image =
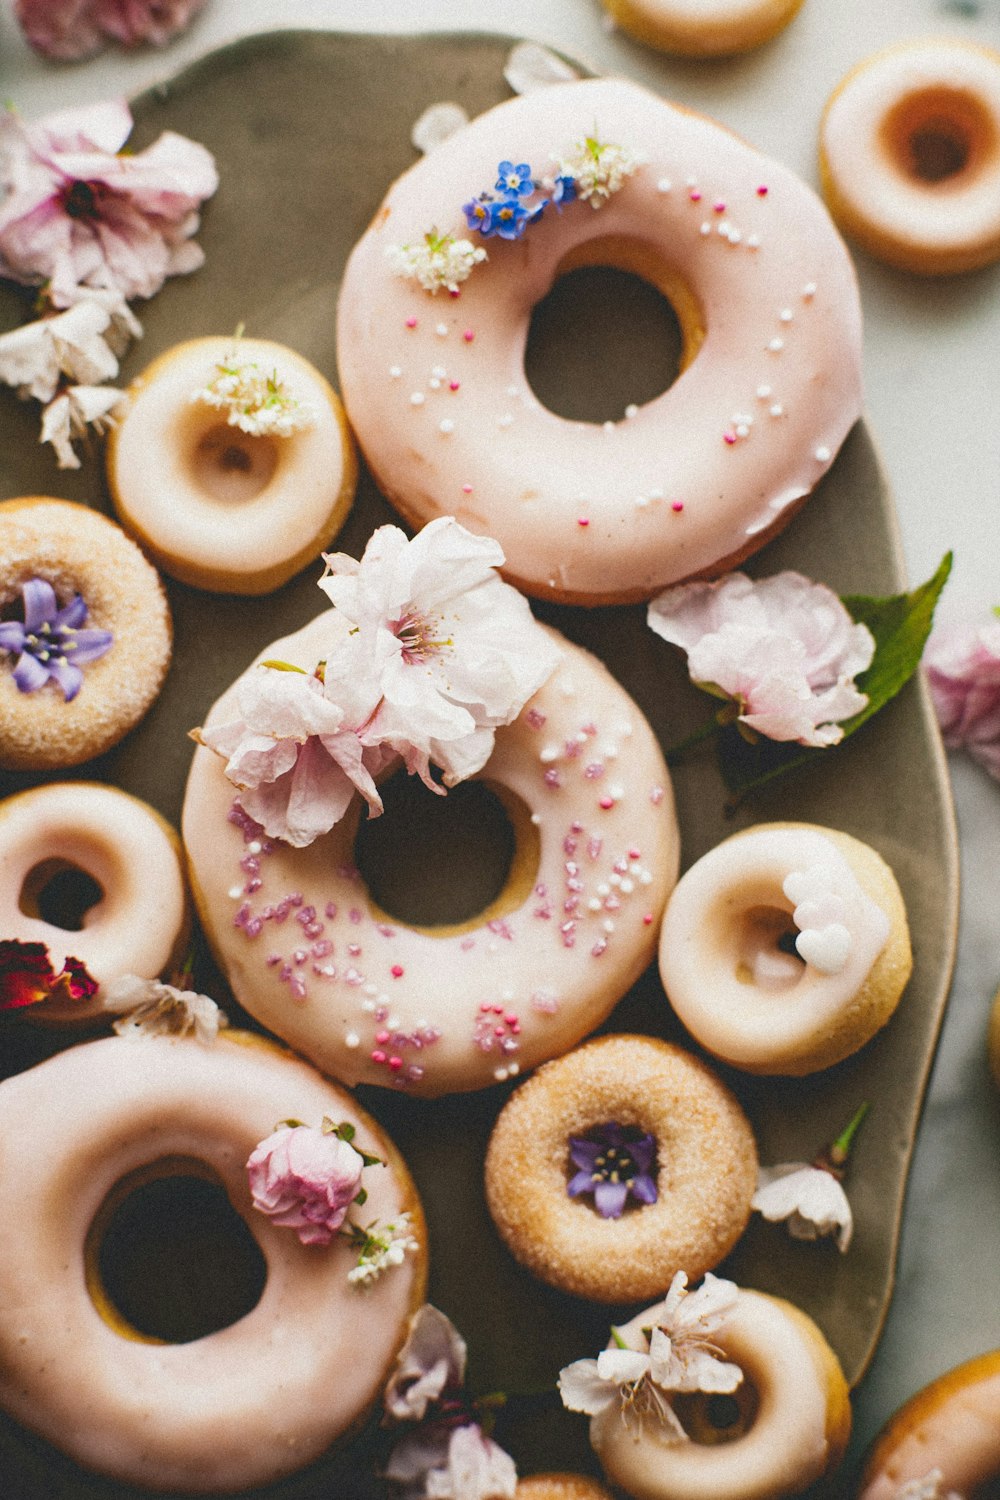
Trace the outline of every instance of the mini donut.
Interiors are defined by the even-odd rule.
[[[568,1473],[548,1473],[534,1475],[519,1479],[515,1493],[515,1500],[612,1500],[610,1492],[596,1480],[586,1476]]]
[[[499,1116],[488,1146],[485,1171],[487,1202],[496,1227],[515,1258],[543,1280],[577,1296],[605,1302],[634,1302],[665,1291],[678,1269],[698,1278],[724,1258],[746,1227],[756,1183],[757,1157],[753,1132],[737,1100],[704,1062],[668,1043],[645,1036],[615,1035],[598,1038],[543,1066],[512,1095]],[[657,1201],[627,1206],[619,1218],[602,1218],[589,1197],[570,1197],[570,1137],[582,1137],[611,1123],[652,1135],[655,1142]]]
[[[550,631],[561,652],[559,665],[512,725],[497,730],[494,750],[479,777],[496,791],[512,821],[515,851],[505,887],[487,909],[464,923],[419,928],[380,911],[355,864],[354,847],[361,799],[331,831],[299,850],[266,837],[238,808],[221,759],[203,747],[195,751],[181,821],[195,898],[206,933],[238,999],[256,1018],[331,1075],[349,1084],[378,1083],[430,1096],[488,1086],[563,1051],[600,1023],[647,966],[655,951],[655,926],[677,872],[678,836],[669,775],[652,731],[634,702],[593,656]],[[260,659],[276,658],[311,671],[339,627],[336,611],[327,611],[298,633],[266,648]],[[207,723],[233,716],[234,685],[212,709]]]
[[[642,42],[669,53],[697,57],[725,56],[750,50],[768,40],[787,25],[801,7],[803,0],[602,0],[614,22]]]
[[[122,522],[166,573],[188,584],[211,591],[250,595],[269,592],[287,581],[329,543],[343,525],[353,499],[357,476],[356,456],[340,401],[324,377],[303,357],[281,345],[264,340],[206,337],[179,344],[156,359],[129,387],[126,411],[110,434],[107,449],[108,478],[114,504]],[[306,413],[310,425],[282,430],[246,431],[234,422],[241,414],[196,398],[232,370],[273,382],[293,413]]]
[[[7,1248],[0,1265],[0,1406],[82,1465],[127,1483],[174,1491],[227,1491],[263,1485],[312,1461],[359,1421],[378,1396],[425,1286],[425,1230],[413,1183],[392,1144],[352,1098],[299,1061],[260,1039],[225,1032],[210,1046],[182,1037],[107,1038],[70,1049],[0,1085],[0,1206]],[[257,1304],[230,1325],[183,1343],[142,1333],[116,1309],[100,1269],[100,1248],[110,1212],[135,1186],[167,1176],[199,1176],[221,1186],[262,1253],[267,1275]],[[420,1248],[362,1289],[346,1279],[356,1254],[340,1236],[328,1245],[309,1245],[252,1207],[245,1165],[253,1149],[287,1118],[318,1126],[324,1116],[355,1124],[357,1147],[388,1162],[363,1174],[369,1196],[360,1221],[389,1223],[407,1210]]]
[[[735,1306],[710,1340],[723,1358],[740,1366],[745,1377],[732,1398],[726,1397],[725,1425],[715,1420],[717,1398],[699,1393],[674,1398],[673,1407],[692,1441],[678,1441],[653,1421],[626,1425],[615,1406],[591,1420],[590,1438],[608,1478],[638,1500],[780,1500],[803,1493],[811,1484],[835,1470],[846,1448],[851,1426],[849,1391],[839,1362],[817,1325],[792,1303],[759,1292],[740,1289]],[[662,1317],[662,1304],[647,1310],[616,1330],[627,1348],[647,1349],[645,1330]]]
[[[660,972],[671,1006],[695,1039],[713,1055],[748,1072],[799,1076],[831,1066],[861,1048],[892,1015],[911,973],[912,959],[905,905],[893,872],[873,849],[845,833],[808,824],[774,823],[747,829],[716,846],[685,873],[671,896],[660,934]]]
[[[988,1026],[987,1045],[989,1067],[995,1083],[1000,1087],[1000,990],[998,990],[992,1004]]]
[[[338,307],[338,359],[343,397],[356,435],[384,494],[415,527],[445,512],[502,543],[509,580],[536,596],[587,605],[645,600],[670,583],[723,572],[774,536],[825,473],[861,410],[859,302],[853,266],[822,204],[799,179],[716,124],[622,79],[557,83],[500,104],[442,143],[399,178],[348,261]],[[527,383],[523,360],[532,310],[563,272],[588,263],[634,271],[663,291],[679,316],[685,343],[682,374],[664,394],[604,425],[562,419],[542,406]],[[597,137],[599,145],[629,153],[633,170],[594,212],[595,197],[550,206],[516,240],[490,235],[486,259],[444,298],[398,272],[400,253],[417,253],[429,233],[467,237],[462,202],[493,186],[499,158],[529,165],[541,178]]]
[[[873,1444],[864,1468],[857,1500],[896,1500],[910,1483],[916,1495],[918,1482],[927,1480],[927,1492],[946,1500],[953,1495],[971,1498],[993,1492],[992,1486],[1000,1476],[1000,1351],[991,1351],[949,1370],[920,1390],[894,1414]],[[932,1488],[936,1470],[938,1484]]]
[[[148,980],[162,975],[182,954],[190,926],[179,839],[173,829],[146,803],[112,787],[81,782],[62,782],[33,788],[0,802],[0,931],[6,939],[45,944],[56,972],[70,956],[82,963],[99,987],[92,999],[84,1001],[48,1000],[30,1008],[30,1016],[59,1023],[91,1019],[102,1012],[101,987],[128,973]],[[41,917],[39,896],[54,875],[67,870],[81,871],[100,887],[100,897],[83,915],[80,930],[69,930]]]
[[[13,650],[0,648],[0,767],[17,770],[48,769],[75,766],[111,748],[144,716],[159,692],[171,658],[172,630],[169,610],[159,576],[132,541],[112,521],[85,506],[48,497],[25,497],[0,502],[0,620],[23,620],[23,586],[36,579],[50,587],[61,610],[80,597],[87,611],[84,628],[111,632],[111,649],[82,667],[82,683],[69,700],[54,677],[35,690],[22,691],[13,677],[19,661]],[[72,640],[73,630],[63,632],[63,640]]]
[[[937,276],[976,269],[1000,258],[1000,51],[963,41],[935,38],[899,44],[865,59],[841,82],[826,106],[820,129],[820,166],[823,194],[840,228],[875,257],[904,270]]]

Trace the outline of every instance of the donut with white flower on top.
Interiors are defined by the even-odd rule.
[[[535,596],[589,605],[646,599],[672,582],[718,574],[758,549],[783,526],[823,477],[861,411],[859,302],[853,266],[821,202],[798,178],[721,127],[624,79],[561,82],[502,103],[444,141],[397,180],[347,263],[337,311],[338,363],[344,406],[381,490],[415,527],[448,512],[473,531],[498,538],[506,554],[506,576]],[[675,307],[684,337],[683,372],[663,394],[603,425],[566,420],[543,407],[526,380],[524,357],[532,310],[562,273],[580,265],[604,265],[637,273],[658,288]]]
[[[911,973],[912,958],[905,904],[893,872],[874,849],[845,833],[808,824],[778,823],[754,826],[723,841],[689,868],[671,895],[661,931],[659,963],[664,987],[674,1011],[698,1042],[719,1059],[754,1073],[799,1076],[831,1066],[861,1048],[893,1014]]]

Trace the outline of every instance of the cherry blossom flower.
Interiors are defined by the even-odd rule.
[[[111,312],[97,301],[87,297],[60,314],[39,319],[0,335],[0,381],[15,388],[22,398],[50,402],[56,394],[63,376],[86,385],[97,385],[118,375],[119,363],[106,335],[113,321]]]
[[[128,973],[102,986],[101,995],[104,1012],[115,1016],[112,1029],[121,1036],[193,1035],[205,1046],[214,1042],[221,1028],[227,1024],[226,1017],[215,1001],[205,995],[177,988],[154,979],[144,979]]]
[[[831,1234],[843,1254],[849,1247],[853,1232],[853,1217],[849,1202],[840,1181],[826,1169],[799,1162],[759,1168],[757,1187],[750,1206],[770,1222],[786,1222],[789,1234],[795,1239],[812,1240]]]
[[[0,944],[0,1013],[22,1008],[52,999],[60,1001],[87,999],[97,991],[97,983],[78,959],[67,956],[61,970],[56,973],[45,944],[38,942],[25,942],[14,939],[1,939]]]
[[[963,748],[996,779],[1000,779],[1000,620],[995,615],[987,620],[943,626],[933,632],[924,654],[924,663],[934,704],[946,746],[950,748]]]
[[[71,701],[79,691],[83,680],[82,667],[106,654],[113,644],[112,632],[102,629],[83,629],[88,613],[87,605],[79,594],[60,609],[53,586],[45,579],[31,578],[22,585],[24,620],[0,621],[0,652],[18,653],[12,676],[21,693],[35,692],[53,680],[61,688],[65,701]]]
[[[302,848],[327,831],[342,817],[356,790],[362,794],[374,815],[381,812],[382,804],[357,733],[344,725],[344,710],[326,696],[323,684],[315,675],[261,666],[243,677],[237,689],[237,715],[233,720],[194,731],[195,739],[227,760],[225,774],[240,789],[240,804],[268,835]]]
[[[219,185],[213,158],[204,147],[173,132],[165,132],[149,147],[132,155],[121,151],[132,129],[132,116],[123,99],[55,113],[30,125],[9,109],[0,121],[0,156],[4,163],[0,194],[0,274],[27,285],[48,284],[47,296],[54,307],[66,307],[76,300],[80,287],[112,288],[127,299],[153,296],[169,275],[188,273],[202,264],[204,255],[192,238],[198,227],[198,207]]]
[[[127,398],[125,392],[112,386],[73,385],[61,393],[43,409],[40,442],[52,444],[59,469],[75,469],[81,466],[73,446],[74,442],[85,438],[90,427],[100,436],[114,423],[115,412]]]
[[[833,591],[796,573],[786,572],[755,582],[742,573],[732,573],[713,583],[695,582],[670,588],[650,603],[647,619],[655,633],[686,651],[691,680],[715,696],[731,700],[745,729],[772,739],[819,747],[837,744],[843,737],[841,722],[861,711],[869,701],[852,680],[872,663],[876,642],[865,625],[855,623]]]
[[[246,1164],[253,1206],[280,1226],[295,1229],[302,1244],[328,1245],[339,1231],[353,1202],[357,1199],[366,1158],[335,1130],[319,1129],[306,1125],[283,1125],[258,1144]]]
[[[649,1133],[627,1132],[615,1122],[609,1122],[593,1129],[588,1137],[570,1137],[569,1152],[572,1163],[578,1169],[567,1185],[567,1193],[572,1197],[593,1193],[595,1209],[602,1218],[620,1218],[631,1195],[638,1203],[649,1204],[656,1202],[658,1193],[654,1172],[656,1145],[654,1137]]]
[[[110,40],[129,48],[145,43],[161,46],[186,27],[203,6],[206,0],[15,0],[15,13],[29,43],[36,51],[52,59],[68,61],[87,57],[98,51]]]
[[[384,1402],[387,1414],[396,1421],[423,1421],[430,1404],[440,1399],[446,1389],[459,1389],[464,1379],[467,1350],[465,1342],[449,1319],[433,1305],[424,1303],[411,1318],[407,1337],[398,1355],[385,1389]]]
[[[511,722],[554,669],[559,652],[536,623],[524,598],[495,574],[505,557],[496,541],[469,533],[451,517],[437,517],[410,542],[399,528],[384,525],[373,534],[360,562],[344,554],[326,555],[327,571],[319,584],[351,629],[326,660],[326,691],[358,723],[374,701],[376,706],[361,732],[365,746],[387,746],[402,756],[408,769],[439,791],[429,772],[431,762],[441,768],[448,787],[480,770],[492,752],[496,728]]]

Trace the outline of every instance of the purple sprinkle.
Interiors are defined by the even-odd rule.
[[[327,901],[325,908],[325,914],[328,919],[333,920],[337,917],[338,909],[337,905],[332,901]]]
[[[546,722],[546,715],[535,708],[530,708],[525,715],[525,722],[533,729],[541,729]]]
[[[603,845],[603,841],[600,837],[592,836],[588,839],[587,852],[591,860],[596,860],[601,854]]]
[[[543,781],[550,789],[558,789],[562,784],[560,773],[554,768],[551,767],[544,772]]]
[[[585,778],[592,780],[600,779],[605,773],[605,767],[603,762],[590,762],[585,768],[584,773]]]

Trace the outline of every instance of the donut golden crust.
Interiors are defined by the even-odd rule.
[[[963,41],[935,38],[904,43],[867,57],[842,82],[828,101],[820,127],[820,168],[823,193],[833,216],[844,232],[875,257],[907,271],[940,276],[980,268],[1000,257],[1000,52]]]
[[[0,1405],[80,1463],[123,1482],[162,1490],[225,1491],[261,1486],[314,1460],[362,1417],[377,1397],[425,1287],[425,1229],[412,1182],[393,1145],[349,1097],[302,1062],[259,1039],[224,1033],[210,1046],[179,1037],[108,1038],[71,1049],[0,1085],[0,1212],[9,1233],[0,1271]],[[95,1243],[108,1205],[139,1180],[179,1173],[204,1175],[221,1185],[265,1257],[266,1281],[257,1305],[232,1325],[185,1343],[155,1342],[123,1323],[103,1290]],[[339,1236],[329,1246],[301,1244],[294,1229],[280,1227],[252,1207],[244,1163],[283,1118],[319,1125],[324,1115],[356,1124],[358,1147],[389,1162],[363,1174],[369,1194],[362,1221],[389,1221],[408,1210],[420,1248],[362,1290],[346,1280],[357,1253]]]
[[[801,7],[803,0],[603,0],[605,7],[618,25],[642,42],[669,53],[695,57],[725,56],[749,50],[767,41],[789,23]]]
[[[863,1473],[857,1500],[895,1500],[906,1482],[924,1480],[936,1470],[941,1474],[936,1493],[944,1497],[952,1492],[972,1498],[1000,1476],[1000,1351],[991,1351],[949,1370],[919,1391],[894,1415],[872,1445]]]
[[[519,1480],[515,1493],[515,1500],[612,1500],[610,1492],[596,1480],[586,1476],[567,1473],[535,1474]]]
[[[844,1454],[851,1427],[850,1392],[835,1355],[815,1323],[791,1303],[756,1291],[740,1290],[736,1305],[711,1339],[723,1358],[740,1366],[744,1377],[735,1394],[736,1418],[721,1428],[713,1423],[711,1398],[700,1394],[674,1398],[674,1409],[691,1437],[689,1442],[671,1441],[667,1430],[647,1421],[639,1431],[623,1422],[617,1404],[591,1420],[591,1441],[609,1479],[637,1500],[779,1500],[798,1495],[836,1468]],[[646,1348],[642,1329],[656,1324],[660,1309],[655,1306],[617,1330],[627,1347]]]
[[[184,342],[161,355],[130,385],[127,411],[109,437],[107,452],[108,481],[119,518],[164,571],[188,584],[213,591],[253,595],[274,590],[306,565],[338,533],[352,504],[357,478],[357,459],[340,401],[320,372],[294,351],[264,340],[211,337]],[[310,415],[310,425],[286,433],[248,432],[228,422],[225,410],[191,398],[228,367],[259,370]]]
[[[702,1061],[672,1045],[646,1036],[617,1035],[598,1038],[543,1066],[513,1094],[499,1116],[489,1143],[485,1171],[487,1201],[497,1229],[513,1255],[536,1276],[572,1294],[606,1302],[635,1302],[666,1290],[678,1269],[695,1279],[718,1264],[737,1241],[747,1222],[756,1181],[757,1159],[753,1132],[737,1100]],[[569,1197],[569,1140],[612,1122],[653,1135],[656,1145],[656,1203],[628,1206],[618,1219],[600,1217],[589,1197]]]
[[[801,1076],[833,1065],[862,1047],[892,1015],[911,973],[912,959],[905,906],[892,870],[874,849],[845,833],[812,825],[774,823],[745,830],[712,849],[685,873],[668,902],[660,937],[660,972],[671,1006],[697,1041],[716,1057],[749,1072]]]
[[[113,747],[143,716],[157,697],[171,659],[172,630],[169,609],[159,576],[132,541],[112,521],[84,505],[35,495],[0,502],[0,616],[19,619],[22,585],[37,578],[52,586],[60,608],[81,594],[88,611],[86,627],[111,631],[114,643],[103,656],[84,665],[82,686],[68,703],[54,679],[32,692],[21,692],[13,678],[14,656],[0,650],[0,767],[17,770],[48,770],[79,765]]]
[[[999,989],[991,1007],[987,1039],[987,1047],[990,1070],[996,1085],[1000,1088],[1000,991]]]
[[[375,1083],[429,1096],[490,1086],[565,1050],[600,1023],[653,959],[658,920],[676,875],[680,849],[670,780],[658,743],[638,707],[595,657],[550,631],[561,653],[556,669],[512,724],[497,731],[493,752],[480,774],[510,812],[515,851],[506,885],[490,906],[464,923],[431,927],[412,926],[380,910],[355,863],[354,846],[361,799],[333,829],[302,849],[268,839],[234,807],[235,792],[221,758],[202,746],[195,753],[185,796],[182,829],[197,908],[212,947],[241,1005],[320,1068],[347,1083]],[[327,611],[302,630],[266,648],[261,659],[276,658],[309,671],[326,655],[340,626],[338,611]],[[224,723],[234,710],[236,684],[213,707],[206,723]]]
[[[82,963],[99,988],[87,1001],[47,1000],[27,1013],[34,1020],[63,1023],[91,1019],[102,1012],[101,987],[127,974],[154,980],[181,958],[189,931],[188,906],[179,839],[174,830],[149,805],[113,787],[70,780],[42,785],[0,802],[0,930],[6,939],[45,944],[56,972],[70,956]],[[90,877],[100,889],[100,898],[84,915],[80,930],[67,930],[43,919],[37,905],[43,888],[57,871],[76,869]]]
[[[347,264],[338,307],[338,362],[343,396],[356,434],[383,492],[415,527],[445,513],[504,546],[506,576],[532,595],[585,605],[637,601],[681,579],[716,575],[765,544],[825,474],[861,409],[859,304],[853,266],[822,204],[800,180],[714,123],[621,79],[557,83],[501,104],[449,138],[398,179]],[[563,419],[541,405],[526,380],[524,354],[532,311],[563,272],[590,263],[636,272],[662,291],[677,312],[684,339],[683,371],[670,388],[620,421],[600,425]],[[595,212],[592,198],[549,207],[515,240],[493,234],[473,248],[488,251],[453,295],[437,295],[393,269],[399,254],[423,245],[429,232],[467,238],[462,204],[494,186],[499,160],[527,163],[540,178],[586,147],[594,132],[635,166]]]

